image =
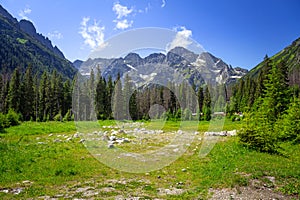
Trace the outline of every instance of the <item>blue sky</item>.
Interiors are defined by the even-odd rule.
[[[27,18],[35,24],[37,31],[50,38],[64,53],[69,60],[81,59],[85,60],[90,54],[91,50],[104,44],[106,40],[124,31],[146,27],[158,27],[176,30],[186,37],[191,38],[203,46],[205,50],[210,52],[235,67],[252,68],[262,60],[265,54],[274,55],[300,36],[300,0],[294,0],[177,0],[121,0],[117,1],[111,0],[19,0],[0,0],[0,4],[18,19]]]

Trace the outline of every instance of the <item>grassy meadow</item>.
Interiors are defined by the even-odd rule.
[[[235,188],[239,191],[246,187],[254,186],[260,189],[264,188],[283,195],[287,198],[298,199],[300,192],[300,145],[293,145],[287,142],[283,146],[283,155],[274,155],[262,153],[247,149],[239,144],[237,137],[222,137],[214,147],[212,151],[204,158],[199,158],[198,154],[202,141],[203,134],[209,127],[209,122],[201,122],[195,127],[187,127],[187,129],[196,130],[200,132],[183,156],[165,168],[147,173],[135,174],[123,172],[107,167],[92,156],[80,141],[80,138],[71,137],[77,132],[75,122],[47,122],[43,123],[25,122],[20,125],[2,130],[0,134],[0,199],[34,199],[38,198],[45,199],[53,198],[60,199],[67,198],[72,199],[76,198],[91,199],[123,199],[137,197],[141,199],[208,199],[213,197],[212,189]],[[180,126],[179,122],[166,122],[162,128],[165,132],[178,130]],[[225,121],[224,130],[241,129],[242,122]],[[161,129],[161,124],[157,122],[145,122],[144,126],[149,129]],[[100,126],[113,126],[115,121],[100,121]],[[134,150],[134,146],[128,149]],[[128,145],[135,145],[130,143]]]

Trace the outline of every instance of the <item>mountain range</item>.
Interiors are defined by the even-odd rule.
[[[210,82],[216,82],[220,84],[234,82],[246,74],[248,70],[240,68],[234,68],[227,64],[221,59],[214,56],[208,52],[204,52],[200,54],[196,54],[188,49],[181,47],[176,47],[165,54],[161,53],[154,53],[144,58],[140,57],[140,55],[136,53],[130,53],[124,57],[107,59],[103,58],[89,59],[84,62],[77,61],[73,64],[77,66],[80,62],[79,72],[83,75],[89,75],[92,68],[95,71],[97,67],[100,69],[104,78],[111,76],[113,80],[117,78],[118,74],[122,76],[127,73],[129,73],[131,78],[139,82],[156,81],[163,81],[161,79],[166,82],[173,81],[174,77],[178,78],[178,75],[188,80],[190,84],[194,84],[197,86]]]
[[[68,78],[72,78],[78,72],[74,67],[71,62],[66,59],[63,54],[58,47],[52,45],[51,41],[46,37],[41,34],[37,33],[35,28],[32,22],[23,19],[19,21],[16,19],[0,5],[0,73],[9,74],[17,67],[23,72],[24,72],[27,66],[31,65],[34,72],[40,74],[45,71],[50,72],[54,70],[54,69],[65,77]]]

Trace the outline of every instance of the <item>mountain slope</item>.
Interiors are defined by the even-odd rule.
[[[48,40],[43,36],[41,34],[37,34],[34,27],[31,22],[20,20],[23,22],[19,22],[14,18],[0,5],[0,73],[6,73],[10,74],[15,68],[19,67],[23,73],[28,65],[32,66],[34,73],[38,73],[40,74],[46,71],[50,72],[51,71],[56,70],[65,77],[71,78],[75,75],[76,71],[71,62],[65,59],[63,55],[57,47],[53,47],[50,40]]]
[[[289,73],[289,81],[290,85],[295,85],[295,84],[300,86],[300,38],[299,38],[294,41],[293,41],[291,45],[288,46],[278,53],[271,57],[270,56],[270,60],[274,62],[273,63],[277,64],[283,61],[288,67]],[[262,69],[265,63],[265,61],[264,61],[260,63],[249,72],[244,78],[250,77],[256,79],[258,75],[263,69]]]

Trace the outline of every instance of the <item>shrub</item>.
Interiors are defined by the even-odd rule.
[[[71,110],[68,110],[68,111],[65,115],[63,119],[63,121],[71,121],[72,119]]]
[[[276,126],[276,131],[282,141],[293,141],[297,143],[298,143],[300,135],[300,101],[298,98],[294,98],[293,102],[289,105],[289,107],[286,112],[281,118],[281,119],[277,121]]]
[[[0,129],[6,128],[9,127],[9,123],[6,116],[2,113],[0,113]]]
[[[245,119],[246,120],[246,124],[241,131],[238,132],[238,136],[241,143],[249,147],[250,148],[255,149],[262,152],[274,153],[278,153],[279,147],[279,145],[278,136],[274,130],[274,126],[271,122],[270,124],[267,119],[265,114],[260,112],[258,112],[255,114],[247,115]]]
[[[19,121],[20,117],[19,114],[17,114],[14,110],[10,109],[7,114],[6,117],[8,121],[9,125],[10,126],[14,126],[19,125]]]
[[[56,115],[55,115],[53,119],[55,121],[61,121],[62,117],[61,113],[60,113]]]
[[[192,118],[192,111],[190,109],[186,108],[184,111],[184,115],[183,113],[184,117],[183,115],[184,120],[191,120]]]

